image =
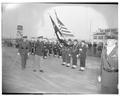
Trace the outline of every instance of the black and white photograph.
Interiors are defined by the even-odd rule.
[[[118,71],[119,70],[118,63],[118,2],[55,2],[31,2],[11,3],[5,2],[1,4],[1,29],[2,67],[2,94],[32,94],[36,95],[45,94],[62,94],[66,95],[79,94],[119,94],[119,87],[118,80],[119,76]]]

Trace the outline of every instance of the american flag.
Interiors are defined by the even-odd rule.
[[[67,44],[64,40],[62,37],[61,39],[62,35],[62,34],[55,23],[51,16],[49,15],[51,21],[56,35],[58,40],[59,40],[59,42],[63,44],[65,46],[67,46]]]
[[[69,32],[68,28],[65,27],[65,26],[60,20],[57,15],[56,10],[55,13],[58,24],[59,29],[62,34],[63,37],[74,37],[74,35],[70,30]]]

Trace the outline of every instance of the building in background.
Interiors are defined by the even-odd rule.
[[[118,32],[118,28],[109,28],[107,29],[98,29],[98,31],[93,34],[92,39],[92,43],[95,42],[98,44],[99,43],[103,43],[105,39],[105,33],[108,32]]]

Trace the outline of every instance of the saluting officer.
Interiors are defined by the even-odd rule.
[[[85,43],[85,41],[81,41],[81,44],[79,48],[79,52],[80,64],[80,71],[84,71],[85,69],[85,65],[86,57],[87,47]]]
[[[107,45],[103,47],[103,50],[101,56],[101,73],[98,79],[100,81],[101,79],[101,89],[102,93],[113,93],[117,94],[118,92],[118,44],[117,46],[118,33],[116,32],[108,32],[106,35],[106,40],[107,38],[106,43]]]
[[[34,67],[38,67],[37,68],[33,70],[34,72],[38,71],[36,69],[37,69],[41,72],[42,72],[44,71],[39,68],[41,68],[40,64],[42,63],[43,57],[43,47],[44,49],[43,45],[44,47],[43,36],[41,36],[36,39],[38,39],[35,46],[36,46],[35,58],[35,62],[36,62],[34,66]]]
[[[67,62],[66,67],[69,67],[71,63],[71,59],[72,47],[72,40],[70,39],[68,39],[67,45],[68,43],[66,53],[66,64]]]
[[[28,58],[29,52],[29,42],[27,40],[27,36],[23,36],[23,39],[22,37],[23,41],[22,39],[20,43],[19,42],[18,55],[22,56],[21,57],[21,61],[22,69],[25,69],[26,67],[26,62]]]
[[[79,49],[78,40],[75,39],[73,42],[72,55],[72,67],[73,69],[77,67],[77,63],[78,53]]]

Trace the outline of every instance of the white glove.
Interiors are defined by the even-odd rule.
[[[101,76],[98,76],[98,82],[101,82]]]
[[[79,53],[76,57],[78,58],[80,54]]]
[[[82,51],[81,47],[79,50]]]
[[[20,55],[20,53],[17,53],[17,55]]]
[[[31,53],[28,53],[28,57],[30,54]]]

